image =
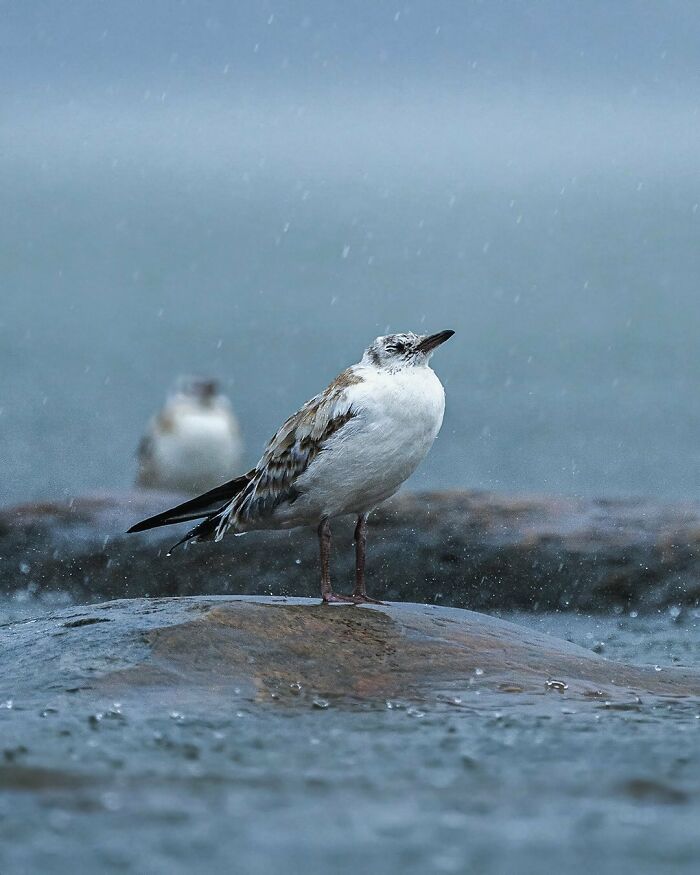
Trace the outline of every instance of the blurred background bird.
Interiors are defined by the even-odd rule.
[[[228,479],[240,470],[243,454],[243,443],[239,425],[229,400],[220,390],[216,380],[197,377],[181,377],[161,410],[151,420],[138,448],[138,466],[137,485],[144,488],[191,493],[197,493],[211,488]]]

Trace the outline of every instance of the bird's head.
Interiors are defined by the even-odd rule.
[[[219,394],[219,385],[217,380],[213,379],[196,376],[183,376],[177,379],[175,387],[174,396],[178,396],[190,399],[204,406],[212,404]]]
[[[451,330],[447,330],[429,335],[417,335],[411,332],[387,335],[378,337],[367,349],[363,357],[363,363],[385,370],[394,371],[408,367],[425,366],[436,348],[450,338],[455,332]]]

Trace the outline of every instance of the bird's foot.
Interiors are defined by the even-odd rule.
[[[355,603],[354,596],[347,596],[331,592],[323,595],[322,598],[322,604],[347,603]]]
[[[354,594],[350,597],[354,604],[366,604],[385,605],[386,603],[374,598],[370,597],[365,594]]]

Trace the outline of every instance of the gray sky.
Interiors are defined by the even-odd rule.
[[[334,86],[402,89],[415,80],[439,80],[447,89],[482,88],[500,83],[517,90],[546,81],[553,87],[603,88],[646,94],[686,92],[698,83],[697,47],[700,43],[700,5],[692,0],[597,0],[520,2],[497,0],[485,2],[386,2],[380,0],[281,2],[256,0],[71,0],[1,0],[0,77],[6,92],[19,86],[57,89],[141,86],[156,89],[242,87],[263,80],[309,88]]]

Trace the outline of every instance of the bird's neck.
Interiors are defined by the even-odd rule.
[[[383,366],[377,366],[371,363],[366,363],[364,361],[354,367],[360,368],[368,374],[380,376],[397,374],[408,375],[412,373],[418,374],[430,369],[427,363],[418,365],[409,363]]]

